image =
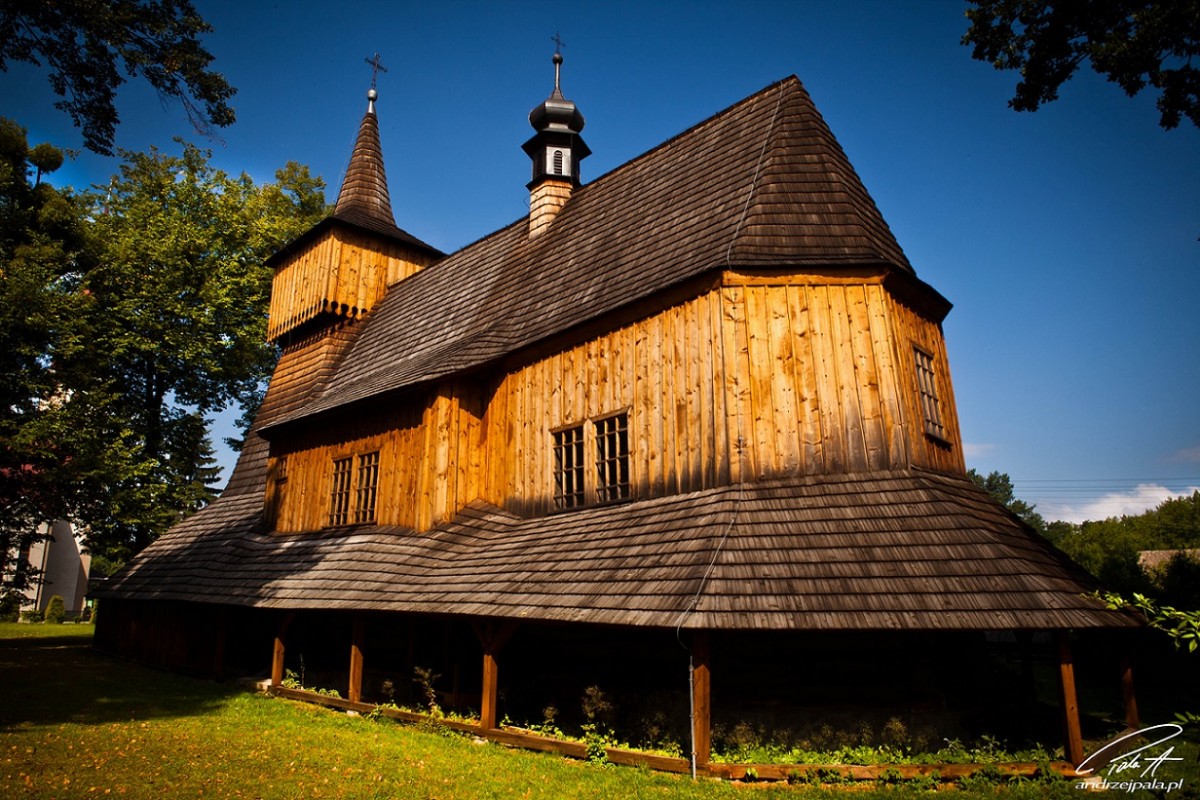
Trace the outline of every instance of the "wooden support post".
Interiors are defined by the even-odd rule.
[[[1127,728],[1136,730],[1142,728],[1135,695],[1131,662],[1130,658],[1127,654],[1122,656],[1120,666],[1122,694]]]
[[[706,767],[711,758],[711,648],[710,637],[708,631],[699,631],[695,634],[692,652],[692,703],[693,721],[692,739],[694,764],[698,768]]]
[[[276,688],[281,687],[284,676],[285,638],[286,633],[294,617],[293,612],[287,612],[275,636],[271,676],[271,687]]]
[[[348,697],[351,702],[361,702],[361,695],[363,664],[363,651],[365,635],[365,618],[360,614],[354,617],[352,625],[352,639],[350,657],[348,688]]]
[[[474,629],[483,649],[483,667],[480,724],[483,731],[498,728],[498,688],[499,668],[497,656],[516,629],[516,623],[506,622],[498,624],[491,621],[474,624]]]
[[[1057,637],[1059,659],[1060,691],[1064,716],[1065,730],[1064,748],[1066,760],[1077,766],[1083,762],[1084,757],[1079,710],[1076,693],[1072,654],[1067,631],[1059,631]]]
[[[498,663],[496,657],[496,653],[489,649],[485,649],[483,657],[483,678],[481,708],[481,727],[485,730],[497,729],[498,683]]]

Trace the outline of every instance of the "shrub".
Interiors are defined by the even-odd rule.
[[[66,617],[65,602],[62,596],[58,595],[53,595],[50,600],[45,612],[45,622],[52,624],[61,624]]]
[[[42,611],[37,609],[29,609],[22,611],[20,616],[22,621],[30,623],[39,623],[44,622],[44,615]]]
[[[14,591],[10,591],[0,596],[0,622],[16,622],[20,616],[20,608],[23,597],[19,592]]]

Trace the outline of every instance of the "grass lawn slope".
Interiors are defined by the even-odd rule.
[[[635,798],[929,797],[932,793],[908,785],[895,788],[856,787],[843,792],[785,785],[752,787],[652,773],[643,769],[597,765],[483,744],[469,737],[346,715],[298,703],[252,695],[226,685],[150,670],[91,651],[89,625],[0,625],[0,798],[363,798],[464,800],[480,798],[543,798],[547,800]],[[1066,782],[1055,784],[988,785],[947,791],[949,797],[1079,797]]]

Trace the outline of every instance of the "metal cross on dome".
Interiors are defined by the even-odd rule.
[[[382,71],[385,73],[389,70],[380,63],[380,55],[377,51],[372,58],[368,58],[364,59],[367,64],[371,65],[373,69],[372,82],[372,89],[376,89],[377,77],[378,73]]]

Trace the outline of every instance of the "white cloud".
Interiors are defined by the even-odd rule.
[[[968,460],[980,458],[986,455],[996,449],[996,445],[990,444],[963,442],[963,455]]]
[[[1099,497],[1076,504],[1066,504],[1046,502],[1037,504],[1037,510],[1046,520],[1061,520],[1078,523],[1090,520],[1099,520],[1126,515],[1138,515],[1157,506],[1166,500],[1200,491],[1200,487],[1190,486],[1184,491],[1172,490],[1157,484],[1140,484],[1134,488],[1126,491],[1107,493]]]

